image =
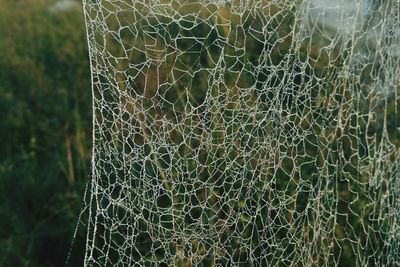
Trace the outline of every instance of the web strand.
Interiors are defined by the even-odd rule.
[[[400,2],[393,0],[376,1],[360,0],[355,1],[211,0],[100,0],[96,1],[84,0],[92,74],[94,121],[93,173],[86,206],[88,228],[85,266],[345,266],[400,266],[400,209],[399,150],[400,30]]]

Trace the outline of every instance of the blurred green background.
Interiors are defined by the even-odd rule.
[[[80,1],[32,0],[0,0],[0,110],[1,114],[0,131],[2,141],[0,148],[0,266],[64,266],[78,220],[84,188],[90,172],[91,138],[91,94],[89,65],[83,15]],[[317,125],[321,124],[321,113],[328,118],[335,118],[338,111],[328,96],[337,81],[332,78],[333,68],[340,67],[345,56],[340,50],[340,43],[331,53],[338,55],[332,63],[326,60],[327,56],[320,56],[320,49],[327,40],[322,40],[320,35],[311,40],[305,40],[299,55],[299,61],[311,61],[306,72],[324,79],[326,92],[318,91],[319,86],[312,86],[317,109],[310,113]],[[341,202],[337,209],[343,214],[351,214],[349,221],[353,226],[361,226],[356,214],[361,214],[366,218],[375,212],[371,209],[365,211],[363,202],[374,202],[366,196],[362,199],[369,189],[359,187],[359,180],[342,180],[351,182],[341,184]],[[398,148],[400,139],[395,129],[398,125],[397,116],[400,105],[396,104],[398,100],[393,94],[387,101],[387,117],[389,138]],[[85,252],[84,233],[79,230],[74,244],[70,266],[81,266]],[[286,38],[272,50],[270,66],[278,66],[289,49],[290,38]],[[340,260],[345,266],[353,266],[355,259],[350,240],[343,240],[337,246],[343,248]],[[255,61],[264,48],[253,39],[248,38],[248,58],[246,62]],[[376,106],[377,124],[371,127],[371,135],[377,133],[381,139],[384,116],[383,107]],[[288,36],[290,22],[279,28],[271,21],[271,42],[280,36]],[[318,171],[311,165],[306,165],[303,176],[318,180]],[[385,237],[383,233],[378,242],[366,247],[363,253],[368,254],[382,246]],[[345,86],[355,82],[343,80],[337,98],[347,98]],[[365,220],[377,234],[388,225],[376,223]],[[344,141],[334,136],[329,144],[329,153],[334,154],[336,144]],[[319,148],[310,146],[304,155],[316,158],[319,153]],[[361,78],[366,85],[360,88],[368,95],[369,76],[367,71]],[[360,203],[353,203],[352,210],[346,201],[353,199],[356,192],[362,195]],[[356,240],[366,239],[367,233],[358,229],[352,238]],[[289,188],[285,191],[289,196],[297,189],[281,182],[277,186]],[[366,98],[359,100],[360,106],[370,107],[373,100]],[[256,77],[260,88],[270,73],[265,69],[265,76]],[[252,95],[244,106],[250,108],[257,105]],[[271,89],[283,73],[283,69],[270,81]],[[269,96],[258,87],[261,98],[268,103]],[[353,148],[349,146],[344,148],[348,155],[360,148]],[[326,128],[333,132],[336,126],[328,121]],[[359,177],[355,170],[346,170],[351,177]],[[337,224],[337,237],[341,226],[346,226],[347,220]],[[250,79],[242,81],[244,87],[255,82]],[[227,156],[223,153],[217,153],[213,161]],[[286,178],[284,165],[279,170],[279,175]],[[355,132],[352,136],[355,145],[360,138]],[[277,20],[292,19],[290,13]],[[167,96],[176,100],[179,92]],[[298,198],[302,201],[308,199],[299,193]],[[310,85],[318,84],[315,79],[308,81]],[[299,89],[304,80],[299,80],[296,85]],[[238,100],[236,91],[232,90],[234,99]],[[308,122],[303,128],[312,128]],[[312,132],[321,135],[318,128]],[[311,135],[306,138],[311,141],[315,138]],[[255,20],[253,27],[260,26]],[[137,88],[143,87],[138,80]],[[303,204],[296,209],[304,210]],[[365,180],[371,176],[366,172]],[[299,164],[306,159],[299,158]],[[195,34],[205,34],[206,30]],[[181,110],[178,103],[175,109]],[[194,59],[184,56],[189,61]],[[348,163],[349,168],[355,164]],[[326,110],[332,104],[333,108]]]
[[[0,266],[63,266],[67,256],[81,205],[83,192],[89,171],[91,133],[91,104],[90,77],[84,21],[80,2],[47,0],[0,0],[0,137],[2,141],[0,147]],[[83,245],[77,238],[72,266],[80,266],[83,259]]]

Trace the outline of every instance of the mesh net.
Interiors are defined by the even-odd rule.
[[[92,72],[94,142],[91,179],[85,204],[87,235],[85,266],[400,266],[400,144],[398,115],[400,111],[400,2],[396,0],[307,0],[301,1],[262,0],[83,0]]]

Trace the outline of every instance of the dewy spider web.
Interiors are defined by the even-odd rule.
[[[85,266],[400,266],[400,197],[399,157],[400,27],[400,2],[396,0],[308,0],[300,1],[286,0],[83,0],[90,54],[93,92],[93,171],[84,210],[87,226]]]

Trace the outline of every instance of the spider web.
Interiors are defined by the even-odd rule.
[[[400,266],[400,209],[399,150],[400,32],[400,2],[393,0],[372,1],[310,0],[299,1],[267,0],[134,0],[83,0],[91,63],[93,99],[93,145],[92,174],[84,209],[87,232],[85,266]]]

